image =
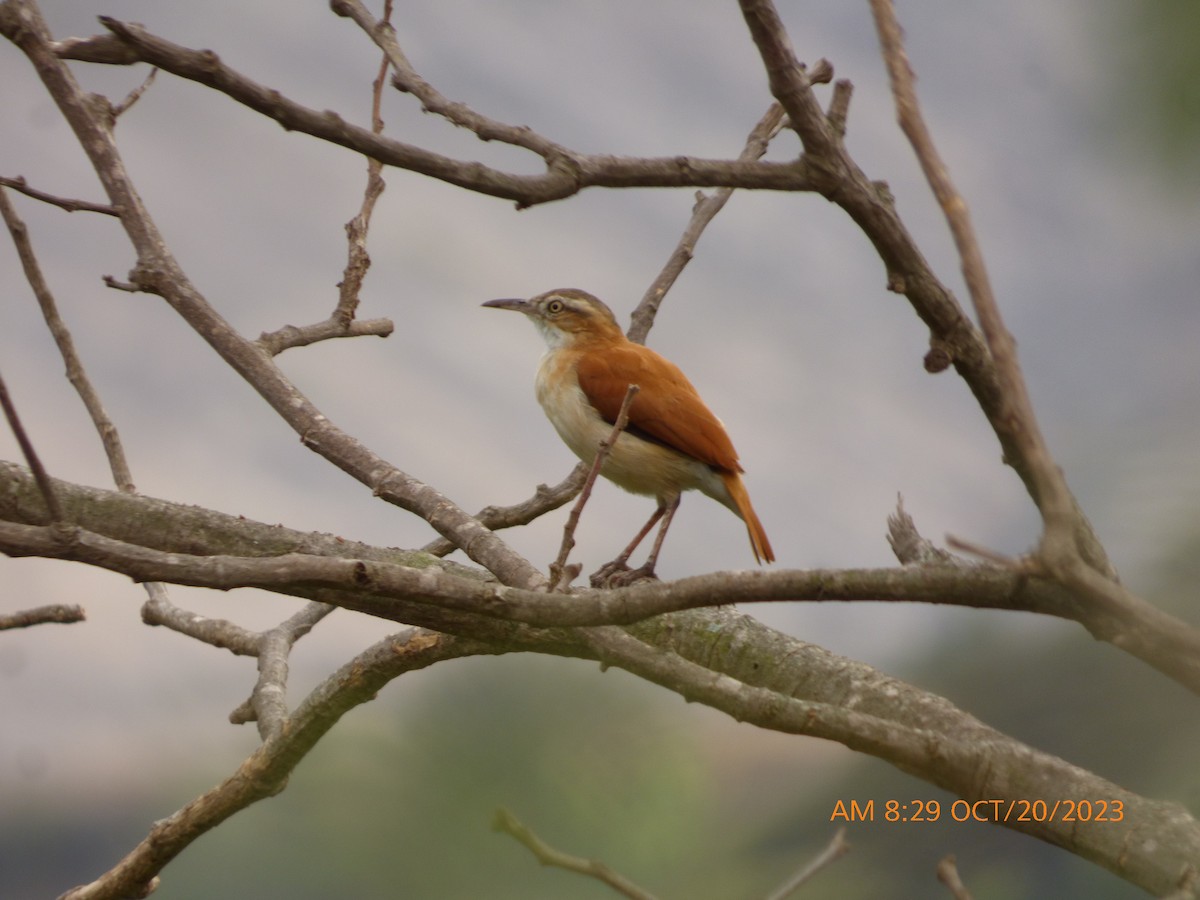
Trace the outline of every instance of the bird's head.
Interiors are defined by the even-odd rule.
[[[567,288],[549,291],[529,299],[498,299],[485,302],[482,306],[522,312],[535,324],[552,349],[595,339],[623,339],[623,334],[608,306],[591,294],[578,289]]]

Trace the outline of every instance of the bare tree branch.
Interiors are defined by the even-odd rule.
[[[287,349],[307,345],[332,338],[372,335],[387,337],[395,330],[391,320],[384,318],[362,321],[355,320],[360,291],[371,263],[366,243],[370,220],[377,201],[385,188],[381,163],[373,158],[367,158],[367,182],[359,212],[345,226],[348,244],[348,259],[339,286],[339,298],[335,310],[327,320],[303,327],[285,326],[274,332],[262,334],[256,343],[273,356]],[[372,133],[381,135],[384,124],[380,114],[381,97],[389,64],[385,56],[373,86],[372,115]],[[385,22],[390,17],[391,0],[386,1]]]
[[[955,855],[951,854],[944,857],[938,864],[936,870],[938,880],[945,885],[956,900],[972,900],[972,896],[960,878],[957,868]]]
[[[16,613],[0,615],[0,631],[22,628],[51,623],[69,624],[86,620],[84,609],[77,605],[68,605],[56,604],[20,611]]]
[[[580,461],[560,483],[554,486],[539,484],[536,488],[533,496],[522,502],[508,506],[489,505],[478,512],[475,517],[484,525],[494,531],[528,524],[546,513],[559,508],[572,500],[580,492],[587,473],[587,467]],[[423,551],[436,556],[445,556],[457,548],[442,537],[422,547]]]
[[[1057,758],[1021,744],[979,722],[940,697],[927,694],[865,666],[775,632],[750,617],[721,608],[700,610],[655,618],[632,628],[633,635],[612,627],[587,631],[603,662],[619,666],[684,696],[724,711],[738,719],[788,733],[801,733],[838,740],[852,749],[876,755],[972,803],[982,800],[991,822],[1023,832],[1087,858],[1153,893],[1171,889],[1200,856],[1200,825],[1181,805],[1146,800]],[[1064,810],[1100,797],[1112,798],[1106,810],[1121,821],[1064,822],[1052,816],[1038,822],[1020,822],[1023,798],[1061,799]],[[873,724],[841,718],[842,714],[876,716],[899,730],[876,732]],[[636,648],[639,639],[671,653]],[[793,706],[781,696],[804,700]]]
[[[993,360],[1000,391],[993,424],[1004,431],[1002,442],[1015,448],[1021,462],[1020,469],[1027,472],[1031,496],[1042,514],[1045,528],[1039,556],[1048,568],[1080,589],[1094,591],[1099,580],[1085,576],[1078,567],[1085,561],[1110,579],[1116,576],[1071,493],[1041,434],[1018,362],[1015,343],[999,312],[965,199],[958,192],[926,126],[919,106],[900,28],[891,0],[870,0],[892,86],[900,126],[911,143],[928,182],[945,215],[959,253],[963,274]],[[1101,591],[1110,599],[1120,595],[1107,587]]]
[[[945,360],[929,369],[938,372],[952,363],[970,388],[1001,444],[1005,461],[1015,469],[1035,502],[1042,505],[1044,472],[1035,471],[1010,420],[1011,401],[1006,397],[1007,379],[1001,376],[987,341],[967,317],[953,296],[936,278],[895,211],[887,186],[871,182],[848,155],[840,138],[845,122],[839,118],[831,121],[821,109],[811,90],[812,79],[797,58],[772,0],[741,0],[742,11],[768,73],[772,94],[782,103],[803,144],[813,189],[844,209],[873,243],[886,267],[888,288],[906,295],[917,313],[931,330],[931,343]],[[1072,516],[1074,536],[1098,571],[1111,574],[1111,569],[1089,523],[1076,508]],[[1113,602],[1111,589],[1099,588]]]
[[[533,588],[544,583],[544,576],[477,521],[449,501],[444,495],[385,461],[333,424],[287,379],[260,346],[241,337],[200,294],[175,260],[127,175],[108,125],[96,112],[64,63],[54,53],[45,23],[29,0],[8,0],[0,9],[0,31],[25,52],[87,153],[119,215],[139,260],[129,280],[143,290],[159,295],[241,375],[300,436],[303,443],[372,489],[375,494],[421,517],[505,582]]]
[[[64,519],[61,505],[48,474],[44,468],[29,437],[24,428],[8,390],[5,381],[0,376],[0,407],[13,434],[17,441],[35,479],[45,506],[45,512],[52,523],[62,523]]]
[[[774,185],[759,183],[741,162],[736,167],[738,185],[749,187],[778,187],[782,189],[815,189],[842,205],[875,243],[890,271],[889,285],[908,294],[919,314],[934,327],[940,343],[965,377],[994,425],[999,420],[1001,389],[984,342],[949,294],[935,280],[884,196],[847,158],[834,129],[811,97],[811,79],[795,59],[770,0],[756,0],[742,5],[772,80],[772,90],[779,97],[806,146],[807,157],[821,156],[820,177],[811,180],[807,165],[804,185]],[[137,50],[138,56],[183,76],[210,84],[270,115],[277,102],[290,109],[278,93],[261,88],[224,68],[211,54],[196,53],[146,34],[143,29],[110,20],[104,23]],[[688,179],[660,178],[656,164],[642,169],[650,178],[599,180],[594,183],[613,186],[690,184],[704,186],[714,184],[697,160],[684,160]],[[404,165],[365,145],[355,148],[391,164]],[[1015,454],[1006,454],[1029,484],[1033,483]],[[997,433],[1007,450],[1010,442],[1002,428]],[[483,186],[467,184],[462,185],[490,193]],[[283,123],[289,127],[300,127],[290,118]],[[312,117],[328,121],[330,117],[312,113]],[[351,127],[338,120],[336,130]],[[486,167],[471,164],[475,174]],[[588,165],[574,167],[586,173]],[[426,171],[434,177],[443,177],[435,171]]]
[[[40,201],[56,206],[69,212],[80,211],[88,211],[116,217],[116,212],[111,206],[84,201],[57,197],[29,186],[23,177],[11,178],[0,175],[0,186],[7,187]]]
[[[298,762],[348,711],[371,699],[390,681],[408,672],[422,669],[443,660],[497,652],[487,645],[412,628],[373,645],[318,686],[295,711],[228,779],[155,824],[148,837],[99,879],[66,892],[59,900],[111,900],[144,894],[165,866],[196,839],[242,809],[281,791]]]
[[[378,199],[385,189],[382,173],[383,165],[377,160],[368,158],[367,163],[367,181],[360,211],[346,226],[348,241],[348,260],[339,289],[339,300],[333,317],[347,324],[354,319],[359,302],[359,293],[371,261],[366,248],[366,240],[372,214]],[[381,113],[382,98],[390,63],[388,56],[384,53],[372,91],[371,131],[375,134],[382,134],[384,125]],[[393,5],[391,0],[385,0],[384,16],[380,26],[389,28]]]
[[[543,137],[527,127],[513,126],[479,114],[464,104],[450,101],[416,72],[397,42],[395,31],[385,15],[384,21],[376,22],[360,0],[332,0],[330,6],[335,14],[350,18],[376,43],[394,69],[393,85],[402,92],[411,94],[420,101],[424,111],[441,116],[453,125],[473,131],[484,141],[494,140],[532,151],[552,166],[556,159],[568,159],[574,155],[566,148]]]
[[[81,398],[102,441],[115,483],[122,490],[135,490],[132,477],[117,430],[107,413],[81,362],[72,337],[58,311],[57,304],[38,263],[25,225],[9,202],[5,192],[0,188],[0,212],[9,228],[28,281],[66,366],[66,376]]]
[[[850,850],[850,845],[845,836],[846,831],[844,827],[837,830],[827,846],[819,854],[768,896],[767,900],[784,900],[794,893],[820,871],[839,859]]]
[[[880,757],[966,799],[998,799],[1010,804],[1022,798],[1052,798],[1071,801],[1103,799],[1121,812],[1119,821],[1092,823],[1083,831],[1078,822],[1001,820],[997,822],[1071,849],[1150,889],[1169,887],[1163,882],[1164,860],[1200,859],[1200,826],[1179,806],[1148,801],[985,727],[947,702],[875,673],[872,669],[770,631],[750,618],[710,609],[656,616],[634,626],[632,634],[614,626],[559,630],[509,625],[493,617],[517,607],[551,609],[561,600],[556,616],[571,616],[570,606],[604,605],[606,596],[628,608],[664,592],[699,589],[704,577],[663,585],[637,585],[621,590],[559,597],[456,580],[455,597],[475,597],[484,614],[440,610],[439,629],[479,636],[496,652],[519,649],[596,658],[764,728],[826,738]],[[439,610],[420,601],[452,587],[440,573],[364,564],[360,559],[310,560],[291,572],[307,580],[293,592],[389,618],[419,618],[421,609]],[[729,577],[706,601],[737,602],[759,581],[772,586],[781,576],[807,580],[813,598],[827,598],[836,592],[842,573],[753,573]],[[228,540],[212,529],[218,520],[231,529],[281,531],[230,517],[210,519],[206,530],[183,535],[198,551],[197,539]],[[350,579],[384,577],[345,591],[322,590],[307,577],[328,575],[333,570]],[[113,553],[115,542],[75,535],[75,551]],[[369,593],[389,578],[403,599],[374,604]],[[228,583],[228,573],[247,563],[236,558],[212,574],[214,583]],[[349,542],[327,541],[329,552],[357,552]],[[293,561],[277,558],[260,561],[281,571]],[[1,532],[7,547],[9,538],[24,526],[5,525]],[[894,570],[887,577],[914,578],[922,571]],[[14,487],[36,491],[27,474]],[[108,492],[123,504],[144,499]],[[186,562],[158,559],[157,564],[183,567]],[[135,554],[143,564],[155,556],[142,550]],[[321,540],[280,534],[283,541]],[[80,520],[96,515],[94,501]],[[8,486],[0,497],[21,492]],[[1007,581],[1006,591],[1025,586]],[[439,596],[447,606],[460,601]]]
[[[383,136],[351,124],[334,113],[311,110],[225,66],[212,52],[191,50],[150,34],[136,25],[101,16],[101,21],[129,50],[98,61],[125,64],[136,60],[147,62],[173,74],[206,85],[275,120],[289,130],[298,131],[352,149],[388,165],[420,173],[479,193],[511,200],[523,207],[562,199],[590,186],[623,187],[654,186],[737,187],[800,191],[812,189],[808,173],[803,163],[746,163],[681,156],[647,159],[585,154],[540,139],[533,143],[543,152],[548,171],[541,175],[515,175],[471,161],[461,161]],[[501,133],[515,135],[523,126],[499,126],[500,132],[481,125],[478,132],[483,140],[500,139]],[[83,58],[89,45],[109,48],[108,43],[80,41],[70,45],[71,58]],[[68,52],[60,43],[50,49]]]
[[[644,343],[663,299],[693,256],[696,245],[705,228],[727,203],[733,192],[733,187],[723,187],[706,197],[698,191],[691,218],[679,242],[661,271],[652,283],[632,314],[632,323],[627,335],[636,343]],[[739,157],[739,163],[757,160],[765,154],[770,142],[782,129],[784,118],[783,108],[775,102],[753,128]]]
[[[558,850],[543,841],[527,826],[506,809],[498,809],[493,817],[493,829],[511,836],[528,849],[541,864],[555,867],[593,878],[605,884],[621,895],[636,900],[655,900],[654,895],[649,893],[601,861],[574,856]]]
[[[287,683],[289,670],[288,658],[295,643],[336,608],[325,603],[311,602],[282,623],[262,634],[258,656],[259,676],[248,703],[253,716],[246,716],[257,722],[260,736],[265,741],[278,736],[286,726],[289,713],[286,702]]]
[[[0,497],[0,552],[82,560],[142,580],[160,580],[216,588],[254,587],[332,603],[384,618],[457,633],[480,627],[480,617],[544,628],[633,623],[668,612],[721,604],[757,602],[915,602],[1039,613],[1078,622],[1095,637],[1121,647],[1196,692],[1200,692],[1200,631],[1149,604],[1101,608],[1048,580],[997,566],[911,566],[889,569],[792,570],[712,573],[665,583],[640,584],[617,590],[553,594],[486,583],[468,569],[441,562],[434,569],[423,554],[402,555],[346,541],[309,545],[310,537],[276,528],[267,545],[234,537],[257,535],[268,526],[162,501],[107,494],[108,503],[145,503],[146,510],[109,535],[91,528],[112,530],[105,512],[105,492],[54,481],[79,529],[64,543],[52,528],[13,522],[23,517],[36,488],[22,468],[0,462],[0,482],[10,482]],[[162,535],[155,525],[160,515],[175,520],[178,536]],[[236,554],[239,545],[253,547],[258,557]]]
[[[136,490],[118,430],[109,416],[82,363],[70,332],[60,314],[54,297],[42,273],[25,226],[9,203],[4,191],[0,188],[0,211],[9,227],[26,275],[50,332],[65,363],[67,378],[81,398],[98,433],[114,480],[119,490],[130,493]],[[155,583],[146,583],[149,598],[142,614],[148,624],[183,623],[180,630],[194,633],[203,617],[177,615],[173,617],[166,615],[167,608],[172,609],[165,586]],[[152,81],[149,77],[135,94],[139,96]],[[131,96],[126,106],[136,101],[136,96]],[[151,622],[157,614],[160,622]]]
[[[896,512],[888,516],[888,541],[898,561],[903,565],[951,566],[964,565],[964,561],[937,547],[919,533],[913,520],[904,509],[902,497],[898,495]]]
[[[394,330],[394,322],[386,318],[344,321],[336,314],[328,319],[305,326],[286,325],[272,332],[264,332],[254,343],[270,356],[275,356],[286,350],[309,345],[330,339],[366,336],[389,337]]]
[[[157,581],[146,582],[148,597],[141,610],[143,623],[150,626],[161,626],[215,647],[228,650],[236,655],[255,656],[259,649],[259,635],[252,631],[227,620],[207,617],[180,608],[171,602],[163,584]]]
[[[891,80],[900,124],[911,143],[929,183],[947,218],[962,264],[964,275],[989,348],[999,386],[998,406],[989,417],[1005,449],[1006,458],[1022,475],[1043,519],[1043,534],[1032,563],[1092,604],[1113,610],[1148,609],[1150,605],[1123,587],[1089,523],[1070,490],[1041,433],[1018,362],[1015,343],[999,312],[965,202],[957,191],[925,125],[913,86],[913,75],[904,50],[901,32],[891,0],[870,0]]]
[[[788,113],[790,124],[797,132],[807,153],[825,159],[835,159],[841,152],[836,132],[821,110],[811,90],[812,85],[817,82],[797,58],[775,6],[770,0],[741,0],[740,5],[751,36],[758,49],[768,76],[771,93]]]
[[[124,99],[113,108],[112,115],[114,120],[118,118],[132,107],[143,95],[153,83],[158,71],[157,69],[152,69],[142,83],[128,93]]]
[[[114,34],[99,34],[84,38],[67,38],[51,42],[52,49],[62,59],[113,65],[134,65],[140,61],[135,52]]]
[[[1200,896],[1200,866],[1188,866],[1169,893],[1162,894],[1159,900],[1198,900]]]

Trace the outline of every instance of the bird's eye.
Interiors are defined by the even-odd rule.
[[[560,313],[564,310],[565,306],[564,302],[558,299],[552,299],[546,304],[546,311],[553,315],[556,315]]]

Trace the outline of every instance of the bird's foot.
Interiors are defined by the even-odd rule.
[[[603,566],[590,576],[591,587],[599,589],[622,587],[630,585],[643,580],[658,580],[652,565],[648,563],[635,569],[631,569],[623,560],[618,559],[608,563]]]

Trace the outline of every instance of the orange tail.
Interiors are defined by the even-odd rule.
[[[757,562],[761,563],[765,562],[770,563],[775,561],[774,554],[764,529],[752,505],[747,491],[739,474],[735,472],[722,472],[721,477],[726,489],[734,503],[738,514],[746,524],[753,553]]]

